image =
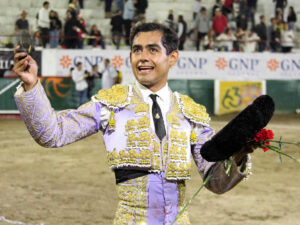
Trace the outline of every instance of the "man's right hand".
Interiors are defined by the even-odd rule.
[[[14,50],[14,65],[13,70],[24,83],[24,87],[25,91],[27,91],[34,87],[38,80],[37,74],[38,70],[38,67],[36,62],[31,56],[24,52],[18,52],[21,46],[17,46]],[[26,69],[28,65],[28,69],[26,71]],[[22,57],[26,57],[24,58],[22,60]]]

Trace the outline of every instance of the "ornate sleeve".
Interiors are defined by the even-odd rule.
[[[192,154],[195,162],[198,168],[198,170],[203,180],[205,180],[209,173],[213,176],[207,184],[206,183],[206,188],[217,194],[221,194],[233,188],[237,184],[244,178],[249,174],[246,170],[249,157],[238,167],[233,159],[229,159],[224,161],[216,162],[209,162],[204,159],[200,154],[202,145],[207,141],[214,135],[214,130],[210,127],[197,124],[194,126],[193,133],[197,136],[196,143],[192,147]]]
[[[101,113],[103,114],[103,110],[101,112],[102,104],[91,101],[81,106],[77,109],[66,110],[55,112],[51,105],[41,84],[38,82],[35,87],[28,91],[24,91],[23,87],[19,86],[14,96],[16,104],[27,127],[27,128],[31,135],[37,143],[45,147],[58,147],[66,145],[98,132],[101,129],[103,129],[103,121],[101,121]]]

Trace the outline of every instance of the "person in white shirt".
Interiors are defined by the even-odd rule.
[[[220,34],[216,39],[219,43],[218,42],[219,50],[222,51],[232,51],[233,49],[233,41],[237,40],[236,39],[236,37],[232,34],[232,30],[230,28],[226,28],[224,33]]]
[[[72,72],[72,78],[75,83],[75,88],[78,94],[79,98],[79,105],[81,105],[87,102],[87,96],[88,84],[85,78],[87,77],[87,73],[86,75],[82,68],[82,63],[80,62],[78,62],[75,69]]]
[[[195,20],[197,15],[200,11],[201,7],[201,0],[195,0],[193,6],[193,20]]]
[[[104,70],[102,72],[102,89],[108,89],[112,87],[117,82],[117,78],[118,74],[114,66],[110,64],[110,61],[107,57],[104,61]]]
[[[42,44],[42,45],[45,49],[47,42],[48,44],[49,36],[50,20],[49,15],[50,11],[49,8],[49,4],[51,4],[47,1],[46,0],[43,4],[43,8],[40,9],[38,13],[38,27],[40,32]]]
[[[283,53],[287,53],[291,52],[292,49],[294,45],[294,35],[293,30],[289,29],[289,25],[286,21],[284,24],[284,29],[285,30],[281,31],[281,45],[282,51]]]
[[[256,52],[257,44],[260,40],[260,39],[256,33],[255,34],[254,29],[252,29],[247,32],[245,37],[244,52],[249,52],[251,53]]]

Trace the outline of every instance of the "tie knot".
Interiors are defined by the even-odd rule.
[[[158,95],[154,94],[150,94],[150,97],[154,103],[155,101],[156,103],[156,99]]]

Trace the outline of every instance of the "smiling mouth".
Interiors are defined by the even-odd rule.
[[[137,68],[139,72],[146,72],[146,73],[151,71],[155,69],[154,68],[153,66],[138,66]]]

